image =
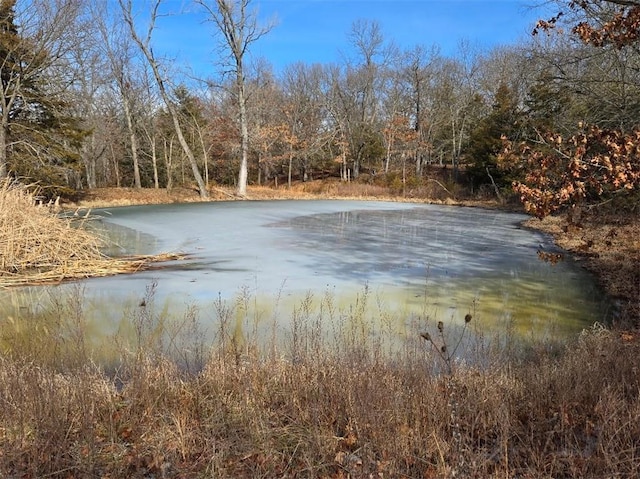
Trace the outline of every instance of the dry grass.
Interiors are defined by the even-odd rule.
[[[39,205],[33,188],[11,180],[5,180],[0,183],[0,287],[4,287],[59,282],[66,280],[133,272],[148,267],[152,262],[180,259],[183,255],[169,254],[112,259],[104,255],[100,249],[105,245],[102,239],[86,229],[84,222],[88,220],[88,213],[82,218],[75,216],[62,217],[56,214],[52,205]]]
[[[277,186],[272,182],[267,186],[248,185],[246,198],[238,198],[234,187],[213,185],[209,187],[210,201],[225,201],[237,199],[249,200],[304,199],[344,199],[365,200],[410,201],[455,204],[467,204],[476,202],[468,193],[465,188],[451,179],[451,171],[435,166],[429,168],[424,178],[408,177],[403,181],[402,177],[396,172],[374,176],[362,174],[357,181],[343,181],[338,178],[330,178],[308,181],[294,181],[290,188],[285,182]],[[150,188],[98,188],[79,193],[79,202],[66,206],[87,208],[91,207],[120,206],[139,204],[151,204],[196,202],[203,201],[195,188],[154,189]],[[490,199],[483,199],[480,204],[497,206],[497,202]]]
[[[39,206],[32,191],[29,187],[10,180],[4,180],[0,184],[0,275],[14,274],[30,269],[49,269],[63,266],[74,261],[92,261],[101,259],[100,247],[101,243],[98,238],[80,228],[75,228],[71,220],[62,220],[56,217],[47,206]]]
[[[76,203],[71,203],[65,206],[69,208],[77,207],[88,208],[125,206],[139,204],[162,204],[179,203],[198,202],[203,201],[196,189],[176,188],[169,190],[163,188],[161,189],[146,188],[142,189],[130,188],[98,188],[79,193],[80,200]],[[218,198],[213,194],[214,199]],[[232,193],[231,188],[228,193]]]
[[[417,202],[440,204],[477,206],[501,208],[505,206],[492,199],[479,199],[469,198],[463,194],[454,194],[461,189],[449,186],[450,190],[445,190],[439,181],[426,179],[424,184],[407,189],[406,194],[387,186],[360,182],[345,182],[335,179],[293,183],[291,188],[283,184],[277,188],[266,186],[248,185],[246,198],[236,196],[234,188],[221,186],[210,189],[210,200],[202,200],[196,190],[183,188],[168,190],[164,189],[100,188],[81,193],[78,202],[64,204],[66,209],[80,208],[85,209],[94,208],[152,204],[188,203],[207,201],[250,200],[302,200],[325,199],[366,200]],[[512,205],[506,205],[512,209]]]
[[[235,321],[238,305],[218,303],[219,331],[202,368],[190,374],[178,368],[158,342],[148,342],[142,326],[136,343],[145,347],[123,351],[121,364],[108,376],[91,362],[46,366],[35,355],[21,356],[16,350],[0,359],[0,477],[254,478],[258,477],[321,478],[405,477],[410,478],[545,478],[633,478],[640,466],[640,378],[636,370],[640,355],[640,341],[636,335],[621,336],[598,326],[586,332],[561,355],[549,355],[543,346],[534,348],[526,361],[489,352],[483,368],[457,363],[451,374],[438,374],[441,359],[418,335],[395,354],[386,354],[382,344],[359,334],[359,316],[333,318],[326,308],[320,317],[301,304],[286,342],[261,348],[250,334],[241,341],[227,328]],[[315,325],[320,322],[332,332],[326,336]]]
[[[385,188],[355,183],[345,183],[338,181],[318,181],[305,183],[294,183],[290,189],[285,185],[278,188],[264,186],[248,185],[246,200],[291,200],[348,198],[357,199],[372,199],[376,198],[392,200],[394,196]],[[66,206],[87,208],[110,207],[143,204],[161,204],[198,202],[203,201],[195,190],[183,189],[146,189],[124,188],[101,188],[85,192],[79,202]],[[235,195],[235,189],[230,187],[217,187],[210,191],[210,201],[224,201],[242,199]]]

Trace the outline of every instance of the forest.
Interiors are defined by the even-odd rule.
[[[622,197],[637,199],[640,102],[640,55],[638,33],[640,1],[556,1],[554,17],[540,20],[527,41],[482,52],[462,43],[456,56],[442,55],[438,45],[420,45],[407,49],[396,48],[375,20],[357,20],[345,36],[355,54],[341,63],[322,64],[295,63],[275,73],[268,59],[249,57],[250,48],[273,26],[259,23],[250,1],[196,1],[219,29],[221,74],[214,78],[194,78],[153,52],[153,35],[163,0],[150,1],[144,25],[130,0],[107,1],[51,0],[10,0],[0,4],[0,51],[2,87],[0,94],[0,174],[39,183],[45,196],[73,197],[77,191],[101,187],[166,188],[195,188],[203,198],[217,185],[233,186],[242,197],[247,184],[276,186],[323,178],[379,184],[404,192],[426,180],[437,170],[448,186],[459,184],[475,195],[504,197],[517,193],[529,211],[541,217],[563,206]]]

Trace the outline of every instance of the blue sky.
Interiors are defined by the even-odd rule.
[[[251,54],[268,60],[277,71],[294,62],[315,63],[340,62],[349,48],[347,36],[354,21],[361,19],[378,21],[385,40],[392,41],[405,50],[420,44],[428,48],[437,45],[443,55],[455,56],[460,44],[464,41],[477,48],[488,49],[498,45],[514,44],[529,35],[537,19],[545,16],[543,11],[530,8],[532,1],[504,0],[252,0],[264,22],[275,18],[277,23],[273,30],[251,47]],[[161,18],[153,38],[157,50],[164,52],[182,65],[190,65],[199,76],[215,75],[216,43],[212,36],[212,24],[204,21],[204,17],[195,10],[188,0],[165,0],[165,9],[182,13]]]

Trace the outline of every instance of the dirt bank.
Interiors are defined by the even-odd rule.
[[[557,244],[580,260],[584,267],[595,274],[604,289],[620,306],[619,326],[625,328],[640,328],[640,218],[636,215],[622,215],[609,212],[605,214],[592,214],[582,219],[579,226],[569,224],[566,215],[550,216],[542,220],[532,219],[527,221],[527,226],[549,233],[554,237]]]

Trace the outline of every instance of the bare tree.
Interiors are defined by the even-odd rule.
[[[101,40],[101,49],[108,63],[108,68],[121,101],[129,137],[134,178],[134,185],[137,189],[142,187],[140,173],[139,159],[138,136],[136,131],[135,98],[135,80],[133,76],[133,61],[135,56],[131,37],[127,35],[118,19],[111,18],[108,12],[106,3],[102,4],[96,3],[95,20]]]
[[[292,173],[294,156],[298,157],[303,163],[305,173],[308,167],[308,157],[317,156],[321,149],[329,140],[330,136],[323,129],[323,115],[321,85],[322,68],[318,65],[308,67],[301,63],[296,63],[287,68],[283,73],[281,84],[283,91],[283,102],[281,106],[281,115],[284,121],[285,131],[285,143],[288,149],[287,153],[288,165],[288,184],[291,188]]]
[[[380,70],[384,63],[385,52],[383,35],[379,23],[365,20],[355,20],[347,37],[357,52],[360,62],[357,68],[358,72],[355,79],[359,90],[358,99],[359,121],[364,124],[375,120],[378,106],[375,96],[376,90],[380,81]],[[383,57],[382,62],[378,61],[378,57]]]
[[[442,124],[447,124],[448,134],[448,149],[455,178],[457,174],[460,161],[476,109],[480,106],[476,95],[479,70],[479,56],[476,52],[471,50],[468,44],[461,43],[459,53],[459,60],[447,59],[438,62],[434,93],[435,97],[437,114],[441,117]]]
[[[356,53],[356,60],[347,62],[343,80],[339,89],[344,111],[348,119],[348,126],[349,132],[346,138],[350,143],[350,151],[353,162],[353,177],[358,178],[362,164],[366,157],[375,156],[382,153],[382,145],[377,145],[379,137],[377,133],[380,119],[380,99],[386,87],[386,72],[388,61],[394,54],[394,47],[385,45],[384,38],[379,24],[374,21],[358,20],[353,23],[347,39]]]
[[[162,0],[155,0],[152,10],[146,35],[143,39],[137,32],[132,11],[132,0],[118,0],[123,16],[125,22],[128,26],[132,38],[138,46],[146,59],[152,71],[157,84],[160,94],[172,120],[176,133],[176,135],[185,155],[189,160],[194,178],[197,184],[201,198],[208,198],[208,194],[207,187],[200,173],[196,158],[184,136],[180,122],[178,113],[167,89],[166,82],[161,72],[160,64],[158,60],[155,56],[151,47],[151,39],[158,13]]]
[[[142,113],[143,121],[141,121],[142,131],[149,147],[148,156],[150,156],[153,175],[154,188],[158,189],[160,185],[158,166],[158,145],[160,133],[159,132],[159,112],[157,108],[148,108]],[[147,70],[142,78],[142,92],[144,99],[142,103],[149,106],[154,105],[158,105],[161,100],[157,94],[157,90],[154,86],[154,80],[152,77],[152,73]],[[169,179],[170,177],[170,167],[167,171],[167,189],[170,189]],[[208,186],[208,176],[205,176],[205,182]],[[205,172],[206,170],[206,162],[205,164]]]
[[[105,113],[105,97],[108,93],[105,87],[109,82],[110,78],[106,64],[99,47],[100,41],[95,29],[88,26],[94,24],[93,6],[85,5],[85,13],[78,28],[79,40],[71,50],[69,56],[71,63],[80,74],[74,75],[73,98],[70,103],[74,113],[82,123],[82,127],[86,134],[79,151],[85,183],[89,189],[104,185],[105,162],[108,158],[107,149],[115,137],[110,129],[111,123]]]
[[[246,196],[248,173],[249,132],[247,112],[247,103],[245,69],[245,56],[250,46],[273,28],[273,24],[259,25],[255,11],[250,12],[247,10],[252,0],[195,0],[206,10],[210,21],[214,23],[223,38],[223,43],[228,50],[230,60],[229,64],[235,77],[235,94],[239,117],[241,137],[241,160],[238,178],[237,195]]]
[[[433,108],[433,100],[431,92],[432,81],[434,74],[434,65],[439,57],[439,52],[437,48],[433,48],[429,53],[420,48],[416,48],[410,55],[409,62],[409,68],[407,72],[410,87],[412,103],[412,112],[415,116],[414,128],[418,135],[422,150],[416,154],[416,173],[421,176],[424,160],[431,162],[432,140],[435,124]]]

